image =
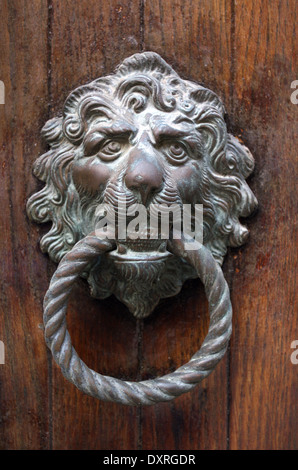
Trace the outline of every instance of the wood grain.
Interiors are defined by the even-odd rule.
[[[131,0],[127,1],[67,0],[9,0],[1,3],[0,58],[0,78],[6,86],[6,105],[0,105],[1,165],[2,184],[0,188],[1,254],[0,340],[5,343],[6,363],[0,366],[0,449],[147,449],[151,450],[238,449],[296,449],[298,444],[297,385],[297,366],[291,363],[291,342],[297,339],[297,298],[295,294],[297,265],[297,232],[294,227],[297,205],[295,169],[296,157],[294,129],[298,106],[291,103],[291,82],[297,79],[297,49],[295,45],[296,0]],[[249,241],[243,248],[230,250],[223,268],[231,290],[234,315],[233,334],[228,353],[213,373],[194,390],[170,403],[140,408],[133,408],[98,401],[81,393],[65,380],[46,349],[42,326],[42,300],[55,266],[39,249],[38,240],[49,227],[38,227],[27,219],[24,206],[28,196],[41,186],[31,174],[32,163],[45,149],[40,139],[40,130],[46,120],[60,112],[67,94],[77,86],[110,72],[126,57],[141,50],[152,50],[161,54],[183,77],[197,81],[214,90],[223,100],[227,108],[229,129],[248,145],[256,158],[256,170],[249,183],[261,204],[258,213],[246,222],[252,234]],[[100,302],[90,298],[86,284],[82,280],[73,292],[67,317],[70,332],[77,351],[89,366],[105,374],[133,380],[161,375],[185,363],[200,345],[208,329],[207,304],[201,283],[195,280],[186,283],[180,295],[162,302],[150,318],[136,323],[125,307],[113,298]]]
[[[144,38],[144,49],[156,51],[169,61],[182,76],[204,84],[218,93],[229,106],[229,85],[230,77],[229,58],[231,53],[230,38],[231,11],[229,2],[208,1],[194,2],[177,1],[165,2],[150,0],[145,3]],[[228,414],[228,356],[226,356],[209,378],[205,380],[193,391],[169,403],[157,405],[152,409],[144,409],[142,416],[143,449],[226,449],[228,434],[227,420]],[[144,323],[142,359],[142,371],[145,378],[170,371],[187,362],[198,349],[208,330],[208,307],[202,286],[198,280],[188,282],[184,287],[182,293],[176,298],[168,299],[156,309],[156,313]]]
[[[226,106],[229,106],[231,72],[230,67],[231,41],[231,0],[204,0],[200,1],[182,0],[163,1],[157,0],[145,0],[144,7],[143,48],[147,50],[153,50],[157,52],[167,60],[183,78],[192,79],[212,89],[224,100]]]
[[[36,184],[31,175],[33,158],[42,150],[40,142],[39,130],[47,116],[47,8],[45,2],[37,0],[31,2],[10,0],[1,2],[2,24],[0,30],[1,53],[0,58],[1,79],[5,85],[5,105],[0,105],[1,159],[0,216],[1,220],[0,271],[1,301],[0,316],[0,338],[5,344],[5,365],[0,365],[0,449],[47,449],[49,445],[49,415],[48,384],[49,368],[46,349],[43,341],[42,320],[42,300],[46,284],[45,274],[47,261],[40,253],[38,246],[39,230],[28,221],[25,211],[25,203],[29,194],[35,190]]]
[[[235,36],[233,40],[234,56],[233,107],[232,118],[235,129],[253,152],[256,159],[255,174],[250,183],[259,201],[259,212],[249,223],[251,230],[251,239],[248,245],[228,258],[228,268],[231,272],[232,303],[235,312],[234,331],[231,347],[230,445],[232,449],[297,449],[297,433],[298,425],[297,402],[298,391],[297,366],[291,363],[291,342],[298,337],[297,322],[297,298],[295,294],[297,266],[297,231],[295,224],[297,205],[295,165],[297,152],[294,144],[297,107],[290,102],[291,89],[290,84],[297,76],[297,51],[295,33],[297,1],[259,1],[237,2],[235,6]]]
[[[76,87],[98,77],[112,72],[118,63],[127,56],[139,50],[139,33],[140,27],[139,6],[138,2],[127,2],[123,4],[113,0],[108,2],[88,1],[58,0],[51,4],[50,30],[51,70],[50,80],[51,116],[60,111],[66,97]],[[100,302],[90,298],[87,286],[82,280],[73,294],[68,311],[68,324],[73,343],[79,354],[89,367],[103,374],[134,380],[138,375],[138,332],[136,323],[125,307],[114,298]],[[53,449],[133,449],[137,447],[139,436],[139,409],[101,402],[84,395],[64,379],[59,368],[54,365],[53,372],[52,397],[52,417]]]

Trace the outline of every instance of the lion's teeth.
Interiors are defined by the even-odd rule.
[[[127,252],[127,250],[125,246],[121,244],[119,244],[118,247],[118,253],[121,254],[126,254]]]
[[[165,244],[163,243],[158,247],[158,251],[161,252],[165,252]]]

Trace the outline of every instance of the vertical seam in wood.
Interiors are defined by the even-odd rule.
[[[230,42],[231,44],[231,54],[230,77],[230,109],[233,116],[234,113],[234,92],[236,67],[235,60],[236,60],[235,53],[236,52],[235,47],[235,0],[230,0],[231,16]],[[227,431],[227,450],[230,450],[230,420],[231,398],[231,349],[229,345],[227,353],[228,353],[227,368]]]
[[[226,431],[227,435],[227,446],[226,450],[230,450],[230,415],[231,395],[230,379],[231,377],[230,371],[231,355],[231,350],[229,346],[227,352],[228,356],[227,365],[227,372],[226,370],[227,376],[227,427]]]
[[[53,16],[53,0],[47,0],[48,12],[47,37],[47,81],[48,103],[48,120],[51,116],[52,106],[52,48]],[[47,353],[48,361],[48,386],[49,426],[49,449],[52,450],[53,448],[53,398],[52,393],[53,379],[52,356],[50,351],[48,349]],[[49,271],[48,276],[49,278]]]
[[[143,340],[143,334],[144,324],[142,320],[137,320],[137,325],[136,329],[137,333],[137,340],[138,344],[137,348],[138,360],[138,380],[142,380],[143,355],[143,350],[142,346]],[[139,405],[137,415],[137,432],[138,436],[137,443],[137,450],[143,450],[143,407]],[[145,31],[144,4],[144,0],[140,0],[139,3],[140,25],[140,40],[139,47],[142,53],[145,49],[145,44],[144,35]]]
[[[53,23],[53,0],[47,0],[48,2],[48,27],[47,36],[48,34],[47,41],[47,55],[48,53],[47,62],[47,68],[48,66],[47,75],[48,100],[48,120],[51,116],[52,102],[52,45]]]
[[[47,352],[48,366],[48,398],[49,404],[48,402],[49,416],[49,450],[53,450],[53,423],[52,402],[53,404],[52,395],[52,355],[50,350],[48,348]]]
[[[143,320],[138,319],[137,322],[136,333],[137,331],[137,348],[138,366],[137,379],[138,381],[142,380],[143,358],[143,338],[144,324]],[[137,416],[138,424],[137,429],[138,435],[137,446],[137,450],[142,450],[143,446],[142,437],[143,415],[143,411],[142,406],[139,406]]]
[[[234,92],[235,78],[236,68],[235,63],[236,59],[235,54],[235,0],[230,0],[231,2],[231,26],[230,33],[231,51],[231,55],[230,76],[230,105],[231,113],[235,112],[234,111]]]
[[[142,430],[143,422],[143,407],[140,405],[138,408],[138,435],[137,450],[143,450],[143,440],[142,442],[143,436]]]
[[[13,171],[9,171],[8,176],[9,183],[7,192],[8,192],[9,207],[8,209],[9,217],[11,245],[13,249],[12,252],[12,263],[11,267],[15,278],[17,277],[19,283],[17,264],[17,254],[18,250],[16,248],[18,245],[16,238],[17,233],[18,235],[17,227],[15,227],[13,194],[14,188]],[[13,21],[8,21],[7,29],[8,33],[9,59],[9,76],[11,84],[14,84],[15,66],[16,68],[15,53],[13,47],[13,34],[12,30],[13,26]],[[20,404],[16,399],[16,413],[17,429],[19,429],[21,422]],[[15,162],[14,139],[11,139],[11,155],[10,168],[14,166]],[[11,11],[13,7],[8,2],[8,18],[12,18],[12,13]],[[15,114],[15,100],[12,100],[11,106],[14,114]],[[6,346],[8,351],[14,347],[9,342]],[[24,332],[24,329],[21,316],[21,324]],[[6,338],[9,338],[9,330],[6,335]]]
[[[139,2],[140,16],[140,51],[143,52],[144,50],[144,0],[140,0]]]

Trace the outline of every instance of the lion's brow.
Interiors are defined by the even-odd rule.
[[[193,121],[186,119],[177,120],[171,123],[167,123],[163,122],[158,126],[152,126],[152,131],[155,141],[155,143],[160,144],[163,140],[174,139],[174,140],[178,139],[183,141],[188,144],[193,152],[202,145],[200,136],[196,131],[193,125]],[[182,128],[178,124],[188,124],[186,127]]]
[[[131,134],[135,134],[137,131],[136,127],[132,125],[132,124],[125,120],[119,120],[111,123],[105,123],[99,124],[95,127],[97,128],[92,129],[92,132],[99,132],[105,135],[112,135]]]
[[[193,129],[192,130],[189,126],[185,128],[178,127],[177,125],[167,123],[167,124],[164,123],[158,127],[157,126],[152,128],[152,131],[156,142],[160,142],[164,139],[174,138],[175,139],[180,139],[187,138],[191,139],[192,134],[195,134]],[[195,140],[195,135],[193,136]]]

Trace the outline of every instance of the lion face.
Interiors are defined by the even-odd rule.
[[[62,118],[53,119],[46,124],[43,133],[52,148],[35,163],[35,175],[47,184],[44,189],[31,197],[28,203],[28,212],[32,219],[39,222],[52,221],[52,228],[40,243],[42,248],[57,262],[81,238],[96,230],[103,217],[103,211],[112,210],[115,220],[116,249],[103,257],[87,274],[93,295],[101,299],[113,294],[126,304],[135,316],[140,318],[148,316],[160,299],[178,293],[186,279],[197,275],[190,266],[167,251],[166,239],[158,230],[153,238],[149,228],[138,227],[139,237],[122,236],[120,232],[121,202],[125,201],[125,225],[129,224],[141,204],[148,217],[154,207],[164,205],[181,207],[185,204],[203,204],[204,244],[208,246],[217,260],[221,263],[228,245],[237,246],[244,242],[249,232],[239,223],[239,217],[249,215],[256,205],[256,200],[245,181],[252,170],[254,161],[249,151],[226,131],[223,105],[214,93],[194,83],[183,80],[156,53],[142,53],[125,60],[113,75],[99,79],[74,91],[66,101]]]

